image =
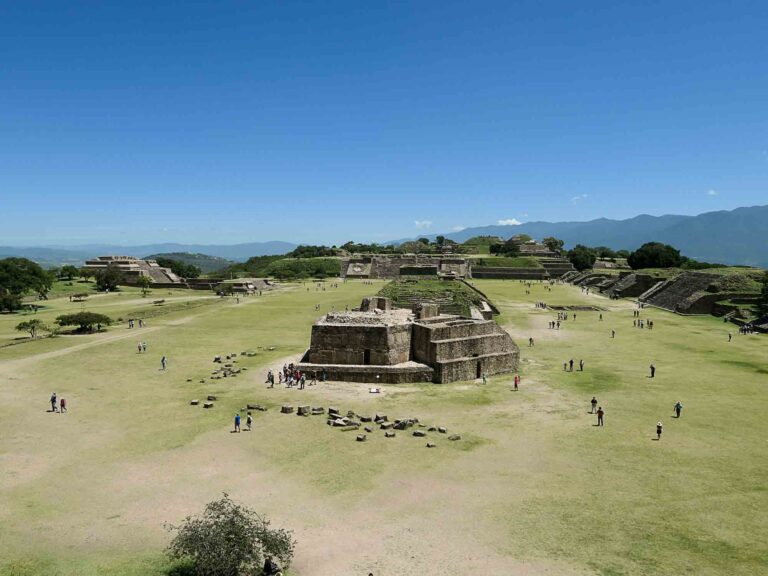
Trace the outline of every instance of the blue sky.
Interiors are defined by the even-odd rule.
[[[376,241],[510,220],[571,220],[669,213],[690,214],[768,202],[768,2],[755,2],[553,2],[427,2],[264,2],[20,2],[0,4],[0,244],[195,242],[226,243],[278,239],[299,242],[340,243],[350,239]]]

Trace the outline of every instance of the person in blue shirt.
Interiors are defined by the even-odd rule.
[[[240,426],[241,418],[239,414],[235,414],[234,425],[234,432],[240,432]]]

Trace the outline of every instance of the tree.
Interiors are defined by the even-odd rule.
[[[91,270],[85,267],[81,267],[79,271],[79,277],[84,281],[88,281],[89,278],[93,276]]]
[[[442,247],[445,243],[446,239],[445,236],[439,235],[438,234],[435,241],[437,245],[438,246]]]
[[[591,269],[597,257],[594,250],[584,245],[578,244],[573,249],[568,252],[568,258],[575,268],[580,271]]]
[[[672,246],[656,242],[651,242],[642,245],[639,249],[631,253],[628,258],[628,263],[630,267],[634,269],[653,268],[667,268],[680,267],[684,261],[679,251]]]
[[[425,237],[422,237],[417,239],[417,242],[427,245],[431,244],[429,239]]]
[[[18,258],[12,257],[0,260],[0,310],[14,311],[20,308],[23,296],[30,292],[35,292],[41,298],[45,298],[52,285],[52,279],[50,275],[34,262],[25,258]]]
[[[553,237],[545,237],[542,242],[542,243],[548,247],[550,251],[555,252],[560,252],[564,245],[564,241]]]
[[[164,257],[157,257],[155,260],[161,267],[168,268],[175,274],[183,278],[197,278],[202,274],[202,270],[198,267],[190,263],[186,263],[182,261]]]
[[[20,322],[16,327],[16,331],[28,332],[33,340],[36,338],[38,333],[44,331],[49,331],[48,327],[43,321],[36,319]]]
[[[138,278],[136,282],[137,286],[141,288],[143,296],[146,296],[152,284],[151,278],[142,274]]]
[[[519,235],[511,238],[502,244],[491,245],[489,249],[490,253],[512,257],[520,255],[520,247],[521,243]]]
[[[192,562],[194,573],[198,576],[243,576],[259,573],[266,556],[273,557],[285,568],[289,566],[294,553],[295,543],[292,533],[283,529],[271,529],[269,520],[246,507],[233,502],[225,492],[222,498],[207,504],[201,515],[186,518],[179,526],[168,525],[166,529],[176,533],[166,551],[173,559],[185,559]]]
[[[118,285],[123,281],[123,275],[119,268],[111,264],[110,264],[104,268],[98,270],[95,274],[96,284],[99,291],[111,291],[117,289]]]
[[[616,252],[610,248],[605,246],[599,246],[593,249],[599,258],[608,259],[615,259],[617,256]]]
[[[62,315],[56,318],[56,323],[60,326],[78,326],[78,332],[93,332],[93,326],[108,326],[112,324],[112,319],[107,316],[102,314],[84,311],[72,314]]]
[[[65,278],[70,281],[76,277],[80,274],[80,270],[76,266],[70,265],[65,265],[59,270],[58,274],[60,278]]]

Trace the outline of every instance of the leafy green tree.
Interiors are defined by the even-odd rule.
[[[79,277],[84,281],[86,281],[93,276],[92,271],[85,267],[81,267],[79,271]]]
[[[598,258],[607,259],[615,259],[617,256],[616,252],[610,248],[605,246],[599,246],[594,248]]]
[[[422,238],[418,238],[417,241],[418,242],[425,245],[429,245],[430,244],[430,240],[429,239],[425,237],[420,237]]]
[[[440,247],[444,245],[446,240],[445,236],[439,235],[437,237],[436,235],[435,243]]]
[[[123,280],[123,275],[119,268],[111,264],[102,269],[99,269],[95,274],[96,284],[99,291],[114,291]]]
[[[559,239],[555,237],[545,237],[542,242],[542,243],[548,247],[550,251],[555,252],[560,252],[564,245],[564,241]]]
[[[292,533],[283,529],[271,529],[269,520],[250,509],[233,502],[225,492],[222,498],[207,504],[201,515],[188,517],[178,526],[168,525],[168,530],[175,533],[167,551],[171,558],[190,561],[195,576],[242,576],[260,574],[265,557],[275,558],[284,569],[289,566],[294,554],[295,544]]]
[[[568,258],[575,268],[580,271],[586,270],[592,268],[597,258],[595,250],[584,245],[578,244],[573,249],[568,252]]]
[[[70,265],[65,265],[59,270],[58,274],[60,278],[65,278],[70,281],[76,277],[80,275],[80,270],[76,266]]]
[[[202,270],[197,266],[177,260],[165,257],[157,257],[155,260],[161,267],[168,268],[175,274],[183,278],[197,278],[202,274]]]
[[[625,258],[625,259],[629,257],[630,253],[628,250],[618,250],[616,253],[616,257],[619,258]]]
[[[522,243],[519,236],[514,236],[502,244],[494,245],[490,245],[490,253],[500,255],[511,257],[519,256],[520,252],[520,247]]]
[[[105,315],[91,312],[84,311],[76,313],[58,316],[55,323],[61,326],[78,326],[78,332],[94,332],[94,326],[108,326],[112,324],[112,319]]]
[[[37,293],[40,298],[45,298],[52,285],[52,277],[36,263],[25,258],[10,257],[0,260],[0,309],[12,311],[20,308],[23,296],[31,292]]]
[[[667,268],[680,267],[683,263],[685,259],[681,256],[679,251],[672,246],[656,242],[651,242],[642,245],[639,249],[631,253],[628,258],[628,263],[630,267],[634,269],[655,268]]]
[[[48,327],[43,321],[36,319],[20,322],[15,328],[17,331],[28,332],[31,338],[35,339],[39,333],[45,331],[49,331]]]
[[[326,246],[321,246],[301,245],[286,255],[287,257],[300,258],[328,257],[337,256],[337,250]]]
[[[141,288],[143,296],[146,296],[152,284],[151,278],[142,274],[138,278],[136,282],[137,286]]]

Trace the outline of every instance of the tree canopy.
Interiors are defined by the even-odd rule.
[[[295,543],[292,533],[283,529],[271,529],[269,520],[250,509],[235,502],[225,493],[222,498],[207,504],[202,514],[185,518],[179,526],[166,526],[175,534],[166,552],[173,558],[191,561],[194,573],[198,576],[242,576],[261,573],[261,567],[266,557],[274,558],[285,568],[289,566],[294,554]]]
[[[36,293],[43,298],[50,289],[52,284],[52,277],[36,263],[25,258],[9,257],[11,258],[0,259],[0,310],[7,310],[12,311],[20,308],[23,296],[31,292]]]
[[[56,322],[59,326],[78,326],[78,331],[83,332],[93,332],[94,326],[102,325],[107,326],[112,324],[112,319],[104,314],[84,311],[76,313],[63,315],[57,317]]]
[[[28,332],[31,338],[35,339],[39,333],[45,331],[49,331],[48,327],[42,320],[36,319],[25,321],[18,324],[15,328],[17,331]]]
[[[630,267],[634,269],[655,268],[667,268],[680,267],[686,259],[680,255],[680,251],[669,245],[657,242],[650,242],[643,245],[638,249],[630,254],[627,260]]]
[[[96,284],[99,291],[115,290],[123,280],[123,275],[119,268],[111,264],[102,269],[98,270],[95,274]]]
[[[175,274],[183,278],[198,278],[202,272],[200,268],[192,264],[191,264],[165,257],[157,257],[155,260],[161,267],[168,268]]]
[[[568,259],[577,270],[582,271],[592,268],[597,258],[597,255],[595,250],[584,245],[578,244],[573,249],[568,252]]]
[[[541,242],[548,247],[552,252],[557,252],[561,251],[564,245],[564,241],[554,237],[550,236],[551,237],[545,237]]]

